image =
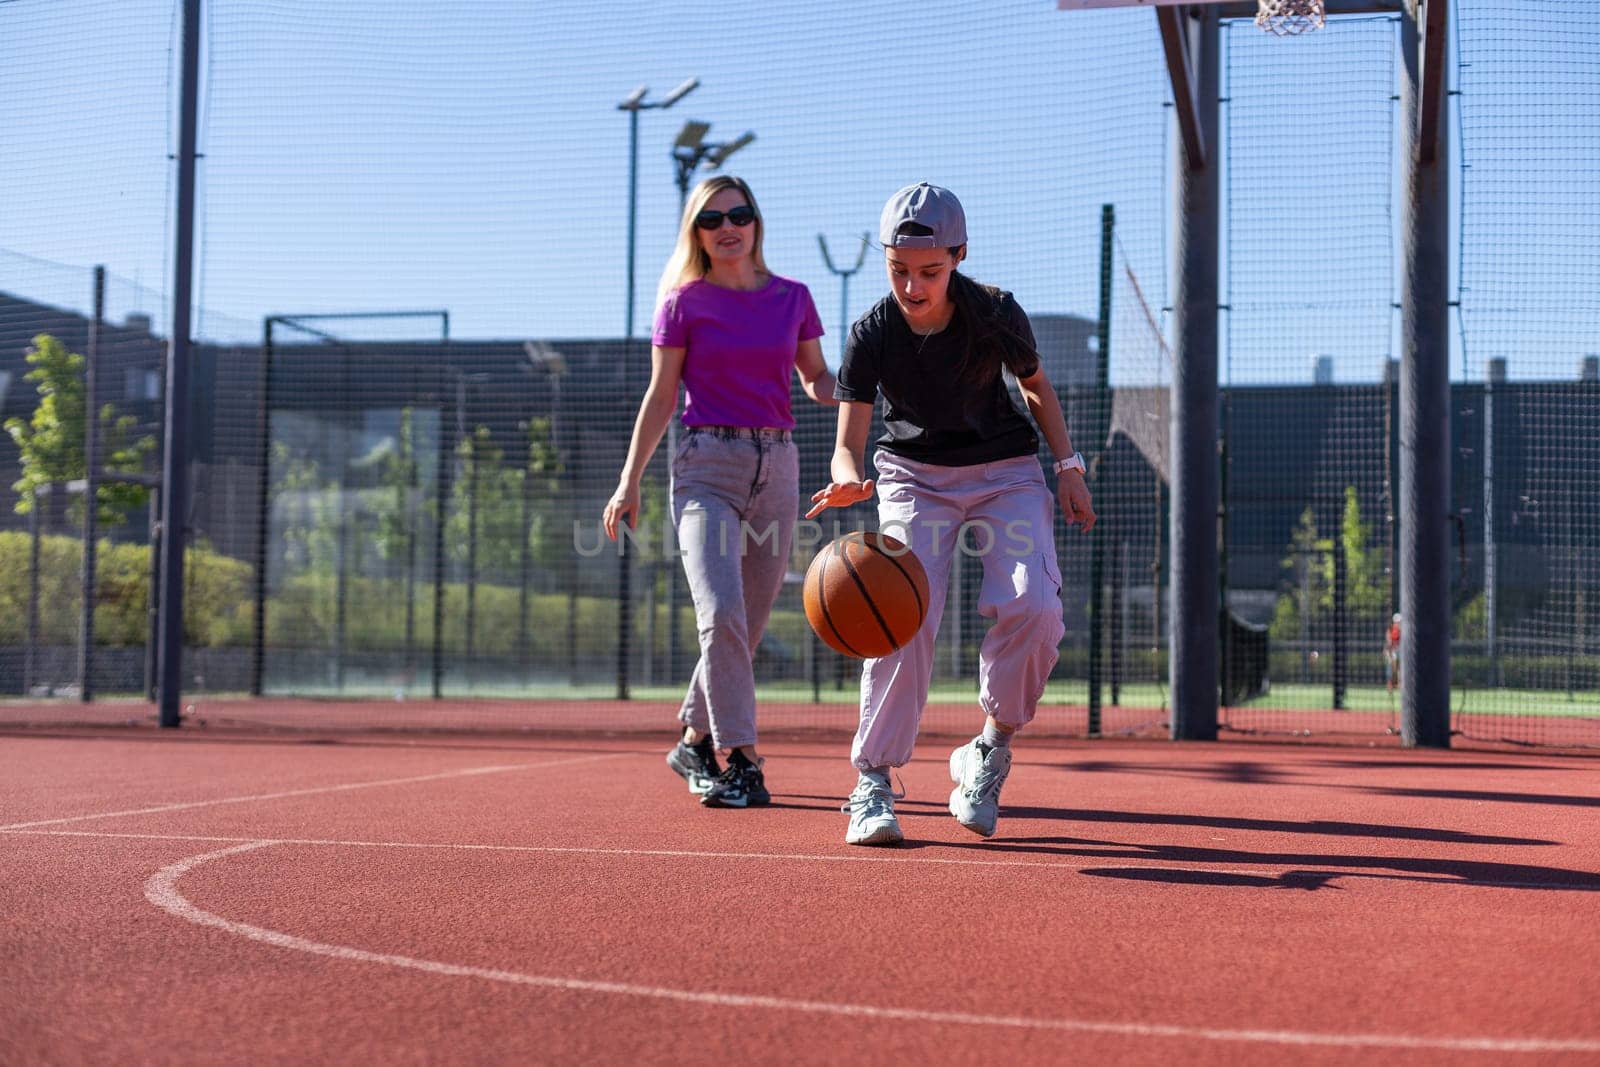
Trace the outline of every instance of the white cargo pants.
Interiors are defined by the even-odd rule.
[[[1060,576],[1053,536],[1056,501],[1034,456],[957,467],[930,465],[880,450],[875,454],[880,531],[909,544],[928,573],[930,601],[926,621],[911,641],[891,655],[864,662],[861,686],[860,719],[851,754],[857,769],[905,765],[911,757],[932,674],[936,642],[952,565],[959,553],[980,557],[984,577],[978,597],[978,614],[994,621],[979,651],[979,706],[1002,724],[1020,728],[1031,720],[1057,657],[1064,632]]]

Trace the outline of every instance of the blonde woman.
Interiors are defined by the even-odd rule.
[[[683,431],[671,462],[673,520],[696,614],[700,651],[679,715],[683,735],[666,760],[706,806],[742,808],[770,803],[757,743],[753,657],[779,592],[798,515],[798,455],[791,437],[790,383],[797,371],[806,393],[819,403],[834,404],[834,380],[821,355],[822,327],[807,286],[769,271],[762,256],[763,222],[754,197],[744,180],[718,175],[699,184],[686,201],[677,243],[660,282],[652,339],[652,371],[616,491],[603,511],[604,530],[614,539],[620,523],[635,524],[640,510],[640,480],[672,417],[680,385],[684,387]],[[718,767],[717,750],[727,752],[727,768]]]

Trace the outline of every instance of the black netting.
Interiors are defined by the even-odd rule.
[[[198,209],[184,687],[197,714],[251,719],[298,696],[363,702],[295,714],[379,725],[659,725],[694,666],[697,633],[681,569],[665,542],[666,463],[659,451],[645,478],[645,526],[624,559],[596,533],[647,378],[655,282],[673,241],[683,188],[673,145],[689,120],[710,124],[688,177],[704,177],[722,152],[762,202],[770,267],[811,286],[836,365],[841,331],[886,290],[878,251],[847,276],[887,194],[918,178],[951,186],[967,204],[972,276],[1012,290],[1029,314],[1079,447],[1094,460],[1100,542],[1061,532],[1067,634],[1040,728],[1085,730],[1091,619],[1101,622],[1103,729],[1161,730],[1167,714],[1170,268],[1172,105],[1154,20],[1146,10],[1064,12],[1030,0],[940,7],[914,20],[893,8],[773,8],[702,34],[695,8],[209,1],[205,6]],[[1395,17],[1334,17],[1319,31],[1279,40],[1243,19],[1225,23],[1222,142],[1221,425],[1225,728],[1387,734],[1398,723],[1383,642],[1397,605],[1399,128]],[[48,0],[0,4],[0,154],[8,175],[0,228],[0,415],[23,428],[0,439],[4,484],[19,483],[0,512],[0,694],[71,699],[87,678],[105,718],[149,691],[153,483],[159,473],[173,237],[179,2],[87,0],[70,19]],[[1595,0],[1529,7],[1504,0],[1460,0],[1452,40],[1451,153],[1460,302],[1452,334],[1455,728],[1471,736],[1541,742],[1594,741],[1600,669],[1595,335],[1600,287]],[[46,469],[25,454],[41,396],[29,351],[95,359],[93,405],[106,410],[91,647],[83,645],[84,452]],[[801,614],[802,547],[756,662],[765,700],[795,725],[850,726],[855,668],[815,642]],[[985,621],[972,610],[980,570],[957,567],[941,633],[933,704],[969,710]],[[795,393],[804,496],[826,482],[836,416]],[[1109,352],[1098,351],[1101,267],[1110,272]],[[1114,261],[1100,263],[1102,207],[1115,211]],[[700,83],[667,111],[667,89],[693,74]],[[94,330],[95,266],[106,268],[100,323]],[[872,524],[859,507],[821,531]]]

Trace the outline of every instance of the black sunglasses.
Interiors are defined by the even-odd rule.
[[[700,211],[694,218],[695,225],[702,230],[713,231],[720,228],[725,218],[737,227],[745,227],[751,225],[756,219],[756,210],[749,205],[739,205],[725,212],[709,209]]]

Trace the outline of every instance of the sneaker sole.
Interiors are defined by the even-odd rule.
[[[732,799],[713,795],[709,790],[701,796],[701,802],[703,806],[712,807],[721,807],[741,809],[756,807],[770,806],[771,802],[770,795],[764,796],[745,795],[736,799]]]
[[[851,845],[872,846],[879,846],[903,843],[904,838],[903,833],[896,825],[881,825],[862,837],[854,838],[847,833],[846,843]]]
[[[974,821],[969,821],[963,818],[961,813],[958,809],[958,800],[960,793],[959,788],[952,792],[949,805],[950,813],[962,827],[984,838],[992,837],[995,832],[995,825],[992,824],[986,827]]]

